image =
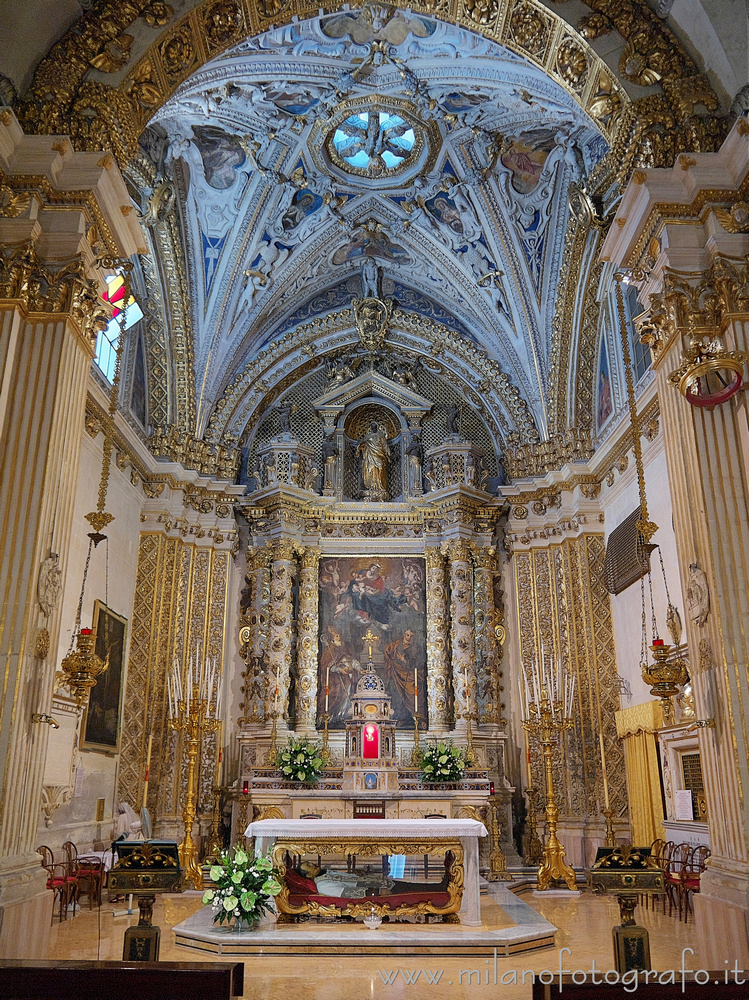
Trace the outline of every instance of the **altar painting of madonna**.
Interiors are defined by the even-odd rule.
[[[363,556],[359,557],[322,557],[319,571],[319,594],[318,725],[322,727],[327,680],[329,729],[345,729],[360,674],[367,668],[368,644],[363,638],[368,633],[377,637],[372,643],[372,658],[375,670],[383,680],[398,728],[413,729],[418,681],[418,709],[422,728],[428,728],[426,689],[426,644],[425,565],[422,557]]]

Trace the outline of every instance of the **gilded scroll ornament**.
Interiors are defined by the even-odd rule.
[[[391,299],[383,300],[376,298],[365,298],[352,301],[360,343],[369,351],[373,353],[381,348],[390,322],[394,303]]]
[[[715,214],[722,227],[729,233],[738,233],[749,232],[749,202],[745,201],[737,201],[728,210],[720,208],[715,208]]]
[[[448,610],[445,571],[445,554],[436,546],[426,546],[425,550],[426,570],[427,638],[427,691],[430,728],[433,733],[447,732],[449,725],[448,715],[450,686],[449,680],[448,629]]]
[[[25,213],[29,207],[31,196],[27,191],[16,193],[8,186],[4,184],[0,186],[0,217],[11,218],[15,218]]]
[[[132,35],[122,34],[118,38],[108,41],[103,50],[90,60],[90,65],[106,74],[116,73],[126,65],[130,58],[130,52],[134,39]]]
[[[577,29],[580,35],[585,39],[590,42],[611,32],[613,27],[609,19],[604,15],[598,12],[593,12],[587,15],[578,20]]]
[[[160,46],[164,68],[172,83],[184,77],[196,59],[196,54],[191,31],[186,25]]]
[[[476,690],[476,655],[474,630],[473,577],[469,546],[465,540],[451,542],[449,547],[450,603],[452,675],[454,698],[454,714],[456,727],[467,728],[468,724],[477,719]]]
[[[318,547],[306,546],[301,554],[299,576],[299,615],[297,645],[297,689],[296,726],[298,732],[314,733],[316,720],[317,695],[318,647],[318,570],[321,551]]]

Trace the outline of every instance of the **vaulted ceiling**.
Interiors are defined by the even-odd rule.
[[[558,13],[533,0],[443,0],[403,9],[369,2],[359,8],[319,14],[286,0],[208,0],[200,5],[132,2],[95,4],[43,60],[18,110],[28,130],[69,131],[78,148],[112,148],[125,172],[150,245],[142,267],[151,415],[163,446],[170,426],[218,446],[240,443],[279,387],[344,354],[357,343],[351,302],[368,293],[395,300],[391,349],[403,361],[438,358],[465,386],[465,398],[485,415],[497,447],[547,438],[574,423],[573,394],[585,291],[599,234],[592,220],[611,211],[632,168],[670,162],[680,149],[715,146],[725,127],[711,84],[663,24],[642,3],[601,1],[560,5]],[[559,314],[562,306],[576,317],[574,330],[566,336]]]

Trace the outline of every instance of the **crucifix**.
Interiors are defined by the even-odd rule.
[[[371,626],[367,631],[362,638],[363,642],[367,643],[368,647],[368,658],[371,663],[372,660],[372,646],[374,642],[378,641],[380,637],[377,636],[372,633]]]

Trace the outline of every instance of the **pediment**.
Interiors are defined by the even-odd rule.
[[[335,387],[312,403],[317,412],[340,413],[359,399],[379,398],[393,405],[406,414],[423,416],[432,409],[432,402],[409,388],[388,378],[377,371],[368,371],[349,381]]]

